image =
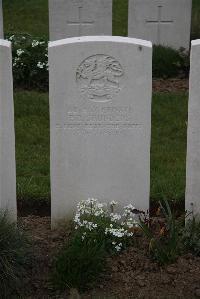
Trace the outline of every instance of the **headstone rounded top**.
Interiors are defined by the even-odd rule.
[[[9,47],[11,47],[11,42],[3,39],[0,39],[0,46]]]
[[[139,45],[148,47],[152,48],[152,43],[149,41],[144,40],[140,39],[131,38],[127,37],[115,36],[85,36],[81,37],[75,37],[49,42],[49,47],[61,46],[67,44],[81,43],[88,42],[104,42],[123,43]]]
[[[197,40],[192,40],[191,43],[192,46],[200,45],[200,39],[195,39]]]

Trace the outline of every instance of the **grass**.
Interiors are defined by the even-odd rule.
[[[184,200],[185,178],[186,133],[187,107],[187,94],[162,94],[156,93],[153,98],[152,117],[152,137],[151,160],[151,198],[154,200],[165,198],[173,200]],[[41,200],[48,200],[50,196],[49,161],[49,123],[48,100],[48,94],[43,93],[19,91],[15,93],[15,111],[16,133],[17,182],[17,188],[18,198],[24,200],[28,199]]]
[[[37,36],[48,36],[48,0],[3,0],[4,14],[4,24],[5,32],[15,32],[28,33]],[[113,14],[113,35],[127,35],[127,30],[128,0],[113,0],[114,9]],[[200,38],[200,0],[193,0],[192,30],[192,38]]]
[[[193,0],[193,5],[192,20],[192,24],[191,37],[192,39],[196,39],[200,38],[200,1],[198,0]]]
[[[16,139],[16,150],[17,172],[17,189],[18,199],[48,199],[50,194],[49,163],[49,123],[48,100],[48,96],[49,95],[35,92],[17,92],[15,95],[15,117]]]
[[[176,94],[172,93],[170,94],[155,94],[153,98],[152,115],[152,136],[151,159],[151,198],[154,200],[164,199],[173,200],[183,200],[185,191],[185,170],[186,148],[187,116],[187,94]]]
[[[35,36],[48,36],[48,0],[3,0],[4,18],[4,28],[5,32],[10,32],[27,33],[31,34]]]
[[[0,259],[0,294],[1,294],[0,298],[19,298],[17,295],[17,291],[20,286],[21,288],[23,284],[23,280],[22,278],[25,272],[25,269],[28,263],[29,264],[31,259],[30,250],[30,242],[27,237],[23,232],[22,229],[17,227],[16,224],[10,221],[9,216],[1,211],[0,214],[0,250],[1,254]]]

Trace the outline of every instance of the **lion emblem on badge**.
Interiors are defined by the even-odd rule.
[[[76,74],[76,80],[79,87],[82,95],[90,100],[98,102],[106,102],[112,100],[113,96],[120,92],[121,89],[120,84],[121,78],[123,77],[124,73],[123,69],[120,63],[114,58],[110,56],[101,54],[96,54],[98,55],[91,56],[85,59],[80,65],[77,69]]]

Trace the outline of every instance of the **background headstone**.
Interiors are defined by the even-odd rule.
[[[180,49],[182,47],[188,50],[190,45],[191,16],[192,4],[192,0],[129,0],[129,16],[128,35],[135,38],[140,38],[152,41],[155,44],[159,45],[169,46],[176,49]]]
[[[16,220],[17,213],[16,202],[16,178],[15,155],[15,145],[14,122],[14,115],[13,92],[12,67],[11,44],[10,42],[4,40],[0,40],[0,209],[7,210],[11,216],[13,220]]]
[[[112,0],[49,0],[49,20],[50,36],[50,40],[56,40],[63,39],[69,37],[81,36],[96,35],[112,35]]]
[[[0,0],[0,39],[3,38],[4,35],[3,30],[3,11],[2,4],[2,0]]]
[[[200,213],[200,40],[195,40],[197,41],[192,41],[191,56],[190,84],[189,104],[188,119],[188,128],[187,151],[187,164],[186,203],[186,209],[189,211],[194,212],[194,214]]]
[[[75,210],[77,202],[94,197],[104,202],[115,200],[122,206],[132,203],[138,209],[147,210],[149,206],[150,162],[151,105],[152,79],[152,46],[150,42],[120,37],[83,37],[81,38],[73,38],[50,43],[49,48],[50,78],[50,100],[51,164],[52,212],[53,223],[58,219],[66,216],[70,217]]]

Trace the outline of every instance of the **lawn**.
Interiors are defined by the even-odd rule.
[[[151,198],[157,200],[164,198],[179,200],[184,199],[185,177],[186,132],[187,108],[187,94],[160,94],[153,95],[152,120],[152,138],[151,161]],[[17,188],[18,198],[24,200],[28,199],[41,200],[50,199],[49,160],[49,124],[48,101],[48,94],[42,93],[21,91],[15,93],[15,110],[16,132],[17,181]]]
[[[162,198],[165,198],[169,200],[183,200],[185,191],[185,171],[186,149],[187,118],[187,100],[188,96],[185,94],[173,94],[175,93],[165,94],[154,94],[153,98],[152,113],[152,136],[151,159],[151,198],[158,200]]]
[[[17,189],[18,199],[40,199],[44,200],[49,198],[50,194],[49,165],[49,122],[48,99],[48,94],[43,93],[23,91],[24,92],[16,92],[14,97],[15,101],[15,119],[16,141],[16,155],[17,177]]]

